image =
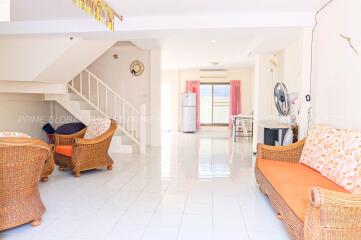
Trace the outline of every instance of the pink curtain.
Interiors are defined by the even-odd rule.
[[[230,110],[229,115],[230,113],[229,124],[229,128],[233,127],[232,126],[232,122],[231,117],[232,115],[236,115],[241,113],[241,81],[239,80],[231,80],[230,83]]]
[[[197,99],[197,109],[196,113],[197,117],[197,121],[196,126],[197,124],[197,130],[200,129],[200,81],[198,80],[192,80],[190,81],[186,81],[185,86],[185,92],[189,92],[196,93]]]

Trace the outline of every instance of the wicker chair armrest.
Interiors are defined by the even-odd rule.
[[[108,130],[108,131],[101,135],[97,137],[90,139],[78,138],[74,138],[74,144],[75,146],[86,145],[94,145],[102,142],[112,137],[114,133],[114,131],[112,130]]]
[[[312,189],[311,187],[309,194],[309,198],[310,204],[314,207],[318,208],[325,207],[354,208],[361,208],[361,194],[358,194],[344,193],[332,191],[320,188],[321,187],[313,187]]]
[[[257,149],[257,159],[261,159],[274,160],[281,161],[285,162],[298,163],[304,146],[306,140],[304,139],[296,143],[291,144],[287,146],[270,146],[262,144],[258,144]]]
[[[15,146],[19,146],[34,145],[42,149],[47,149],[49,152],[50,154],[50,149],[49,144],[48,144],[41,140],[34,138],[18,138],[10,137],[8,138],[0,138],[0,144],[5,145]]]
[[[61,145],[72,145],[75,138],[81,138],[85,135],[86,129],[85,127],[84,129],[76,133],[68,135],[54,134],[54,142],[56,146]]]
[[[305,217],[305,239],[360,239],[361,233],[361,195],[331,191],[323,189],[319,187],[314,187],[310,189],[309,196],[309,205]]]
[[[90,139],[84,139],[83,136],[81,138],[77,137],[74,140],[73,148],[74,147],[76,147],[84,145],[95,145],[99,143],[101,143],[107,140],[112,138],[117,128],[117,124],[114,120],[110,120],[112,121],[110,128],[105,132],[101,135],[97,137]]]
[[[104,135],[94,138],[90,139],[78,138],[74,138],[74,144],[75,146],[86,145],[93,145],[101,142],[107,139],[109,137],[104,137]]]

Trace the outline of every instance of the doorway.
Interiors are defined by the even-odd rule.
[[[200,83],[200,119],[201,125],[206,126],[228,126],[229,122],[230,100],[230,87],[229,83]]]

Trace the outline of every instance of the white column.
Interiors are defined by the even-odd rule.
[[[151,50],[150,53],[150,144],[152,147],[156,147],[160,146],[161,142],[161,128],[160,124],[161,120],[161,66],[161,54],[160,50]]]
[[[310,109],[313,98],[310,103],[305,101],[305,95],[308,94],[309,88],[310,69],[311,53],[311,44],[312,28],[305,28],[300,35],[302,46],[302,60],[301,79],[302,83],[299,98],[300,96],[300,101],[304,101],[300,110],[300,115],[298,120],[299,126],[299,140],[305,137],[307,133],[308,118],[309,114],[308,113]]]
[[[139,119],[140,127],[140,136],[139,134],[140,142],[140,153],[142,154],[146,153],[147,136],[146,131],[147,133],[147,109],[146,104],[142,104],[140,107],[140,121]]]
[[[0,3],[0,22],[9,22],[10,20],[10,0],[1,0]]]
[[[254,64],[253,83],[253,110],[254,118],[253,135],[253,139],[252,152],[257,152],[258,134],[258,126],[257,121],[258,123],[260,113],[259,112],[259,100],[260,90],[259,92],[260,84],[260,56],[258,55],[256,56],[255,57]]]

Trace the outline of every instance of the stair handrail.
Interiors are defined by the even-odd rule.
[[[74,85],[75,78],[68,83],[67,85],[71,91],[75,93],[82,99],[86,102],[102,115],[106,117],[110,117],[106,108],[105,113],[100,107],[99,90],[99,86],[102,85],[105,90],[105,98],[107,99],[108,92],[111,94],[125,106],[129,108],[132,118],[131,124],[130,125],[132,130],[128,130],[126,124],[125,126],[123,122],[119,122],[115,119],[117,122],[120,130],[124,133],[137,144],[140,146],[141,153],[145,153],[146,149],[146,105],[142,103],[139,110],[125,99],[117,93],[98,77],[87,69],[85,69],[79,73],[80,79],[80,90],[77,90]],[[90,77],[94,77],[92,78],[95,79],[97,86],[97,105],[91,101],[90,92]],[[88,97],[84,96],[82,89],[83,84],[83,80],[82,76],[84,72],[88,74],[88,82],[89,86],[88,93]],[[134,134],[135,126],[137,126],[136,122],[133,120],[136,115],[140,121],[138,122],[139,126],[139,139],[136,134]]]
[[[136,112],[138,114],[140,114],[140,111],[134,106],[125,99],[122,97],[107,85],[107,84],[97,77],[97,76],[87,69],[82,70],[84,71],[91,75],[94,79],[100,83],[108,90],[123,102],[130,108]]]
[[[67,86],[74,92],[77,93],[78,96],[90,105],[99,112],[99,113],[105,117],[109,117],[108,115],[96,106],[96,105],[91,102],[85,97],[81,95],[79,91],[70,85]],[[136,143],[140,145],[141,144],[141,140],[139,140],[130,133],[119,124],[119,123],[115,118],[115,120],[119,126],[122,131]]]

